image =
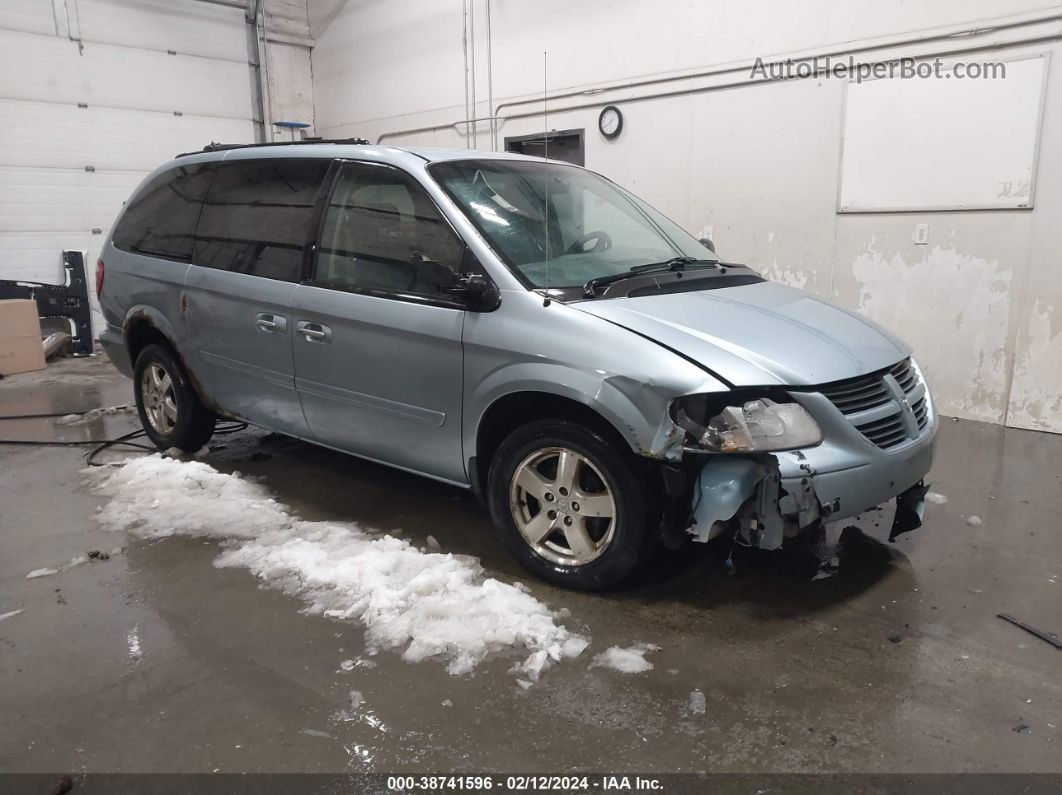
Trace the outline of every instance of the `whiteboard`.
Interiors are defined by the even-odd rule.
[[[952,71],[943,71],[940,77],[852,81],[846,84],[838,211],[847,212],[1019,208],[1032,208],[1037,152],[1047,68],[1046,54],[1003,63],[1006,76],[995,79],[958,78]]]

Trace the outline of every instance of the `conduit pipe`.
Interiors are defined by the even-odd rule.
[[[794,66],[803,63],[811,64],[813,71],[806,80],[821,76],[825,70],[815,68],[815,61],[827,58],[834,59],[862,53],[968,37],[974,37],[1006,30],[1062,21],[1062,14],[1057,13],[980,27],[973,27],[950,32],[895,39],[852,48],[816,52],[797,57],[781,55],[761,59],[765,65],[791,57]],[[546,100],[553,105],[556,101],[632,89],[739,73],[749,75],[757,61],[752,60],[722,65],[698,72],[629,81],[587,89],[563,91],[547,96]],[[389,131],[378,136],[377,143],[393,137],[436,131],[487,122],[494,124],[492,144],[496,150],[498,122],[541,116],[539,111],[503,114],[503,110],[544,101],[542,96],[499,103],[491,116],[463,119],[455,122]],[[692,95],[730,88],[770,84],[785,80],[769,78],[745,79],[718,84],[650,93],[621,99],[604,99],[558,108],[556,113],[598,108],[617,102],[627,103]],[[1062,36],[1055,34],[991,42],[975,46],[946,49],[917,56],[918,61],[936,57],[946,57],[990,50],[1059,40]],[[898,56],[868,63],[889,63],[900,60]]]

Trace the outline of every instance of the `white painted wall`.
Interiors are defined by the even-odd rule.
[[[548,93],[586,92],[549,102],[550,129],[586,128],[586,164],[635,190],[695,233],[710,227],[722,254],[758,267],[769,275],[860,311],[894,329],[914,345],[945,414],[1062,433],[1062,141],[1061,6],[1031,0],[909,3],[885,0],[744,3],[622,0],[587,2],[490,0],[490,81],[499,139],[541,131],[542,53],[548,51]],[[756,84],[747,78],[753,59],[859,50],[864,60],[925,56],[978,46],[965,60],[992,61],[1049,53],[1055,63],[1049,68],[1034,210],[842,215],[836,213],[844,83],[831,78]],[[473,19],[465,18],[461,0],[384,3],[371,0],[309,0],[316,129],[327,138],[358,135],[392,142],[492,148],[490,123],[460,124],[469,117],[489,117],[487,0],[469,0]],[[612,143],[596,133],[597,114],[604,103],[618,104],[625,115],[624,133]],[[929,223],[929,244],[915,246],[912,236],[916,223]],[[686,75],[682,80],[635,88],[634,81]],[[464,35],[469,38],[469,72],[465,68]],[[438,125],[433,131],[401,132]],[[690,78],[712,68],[717,74]]]

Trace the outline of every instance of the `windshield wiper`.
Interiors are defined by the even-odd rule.
[[[623,280],[656,272],[666,272],[683,271],[690,267],[701,268],[719,268],[719,260],[701,259],[689,256],[680,256],[659,262],[649,263],[632,267],[628,271],[592,279],[586,282],[583,286],[584,297],[593,298],[597,289]]]

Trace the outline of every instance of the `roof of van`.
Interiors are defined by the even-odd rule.
[[[410,154],[428,162],[475,159],[496,159],[523,160],[541,162],[542,158],[513,153],[456,148],[410,146],[402,147],[383,145],[372,145],[362,139],[347,139],[343,140],[316,140],[254,144],[220,144],[212,143],[197,152],[187,152],[176,155],[177,158],[196,156],[199,161],[224,159],[231,153],[241,153],[240,158],[267,155],[277,157],[292,155],[299,157],[326,157],[331,158],[370,153],[376,157],[385,159],[390,152],[399,157]]]
[[[427,147],[415,147],[390,147],[416,155],[430,162],[438,162],[450,160],[485,159],[498,159],[531,160],[541,162],[542,158],[509,152],[453,148]]]

